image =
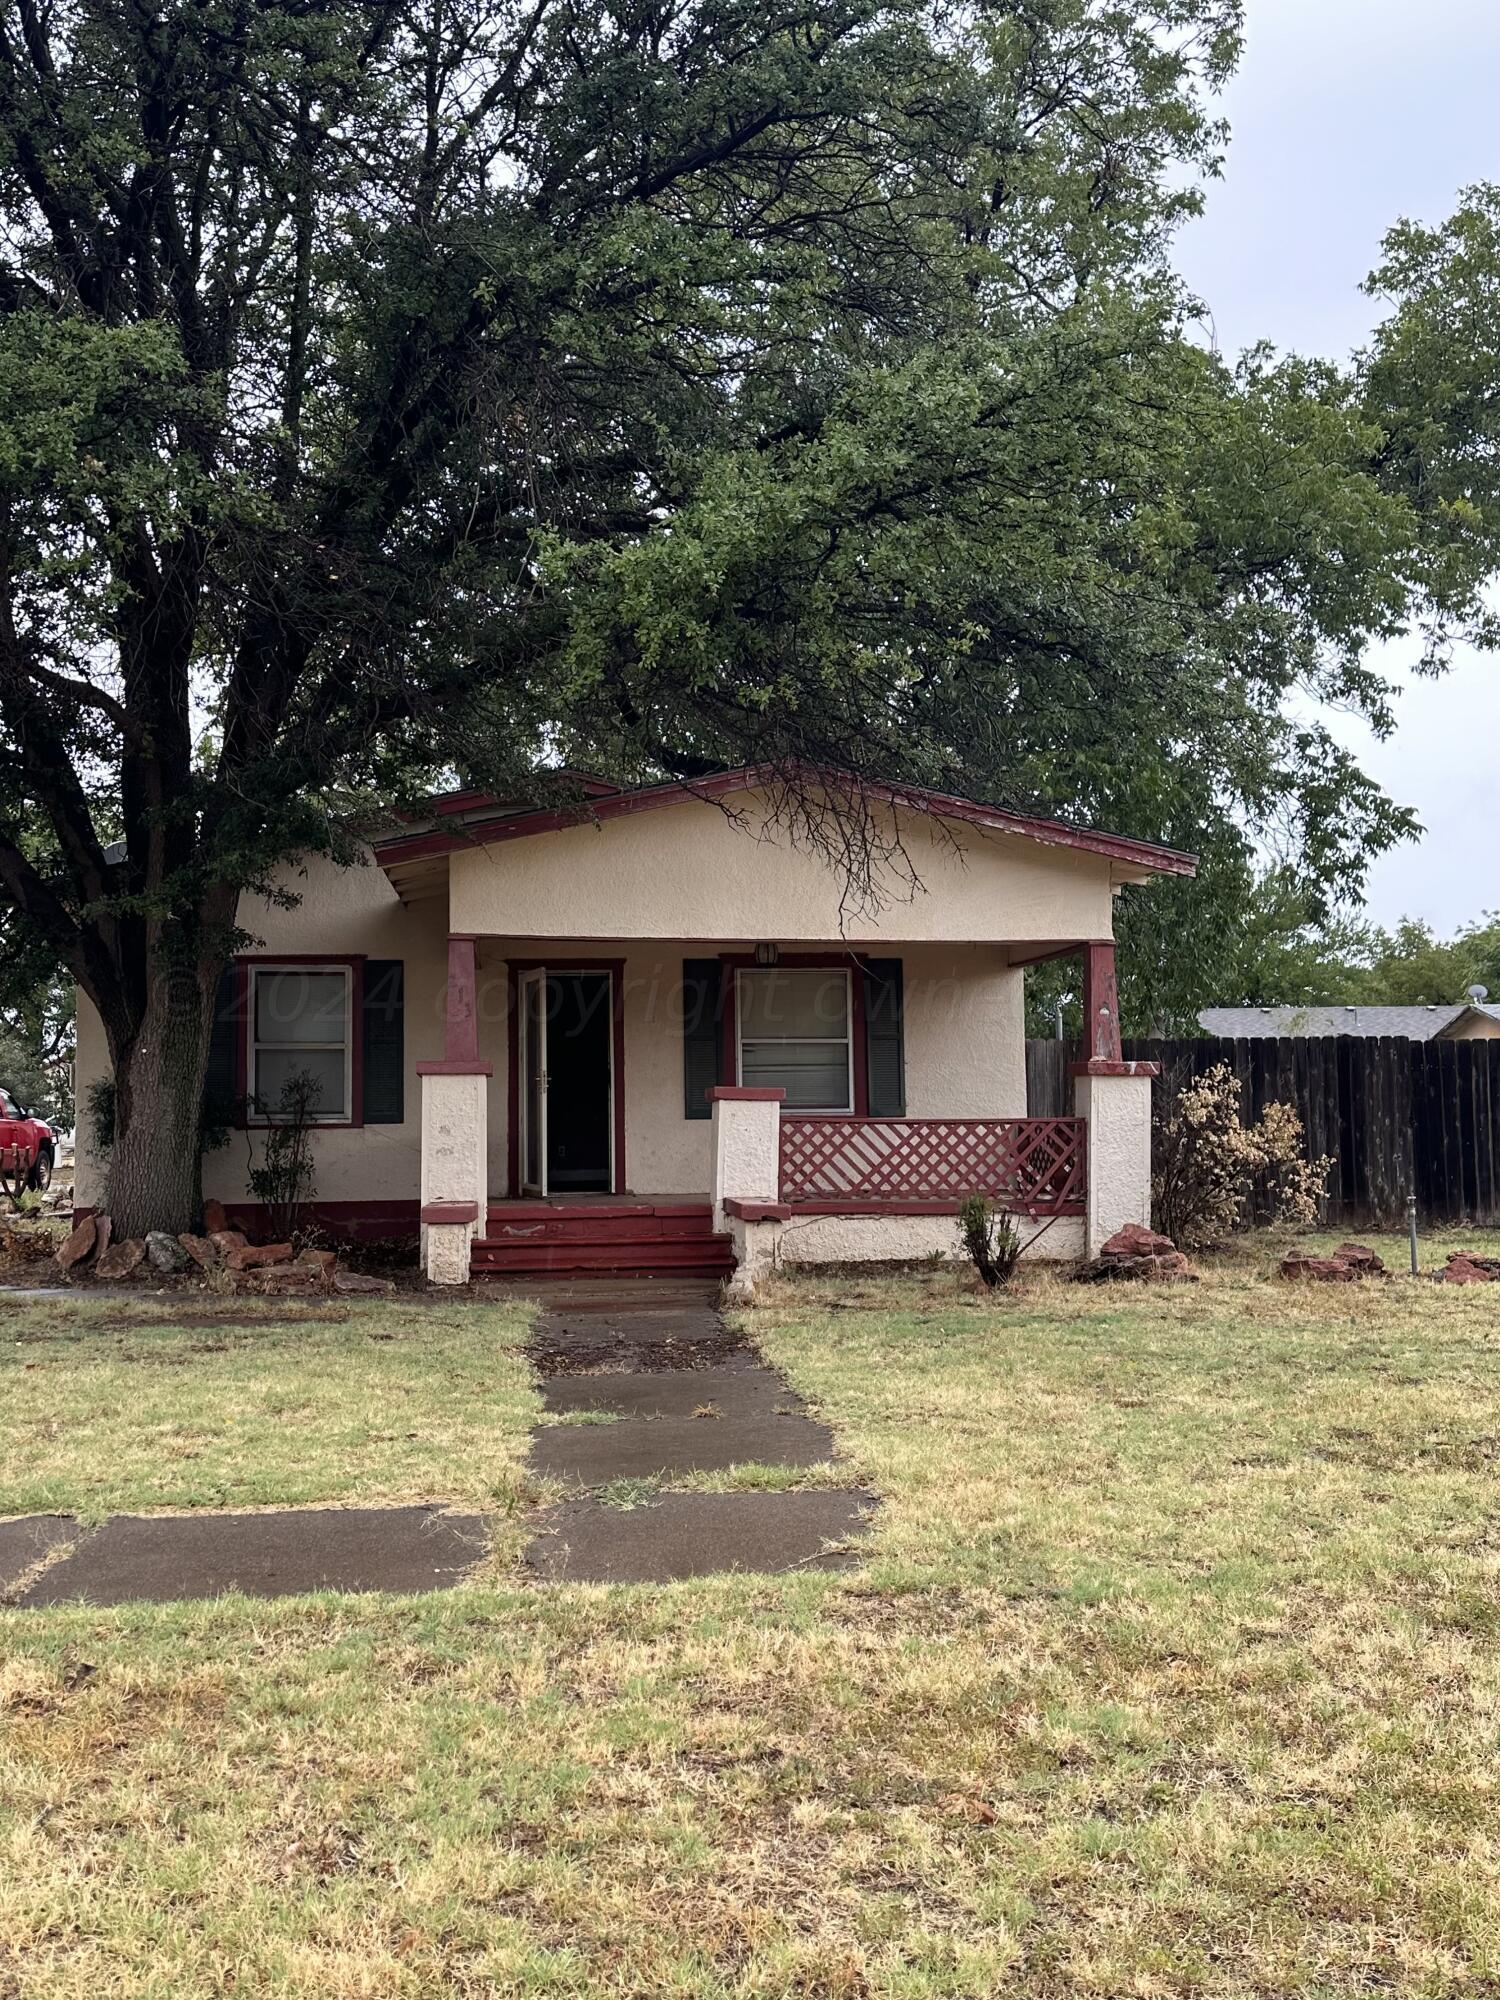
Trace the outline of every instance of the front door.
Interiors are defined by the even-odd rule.
[[[520,975],[519,992],[520,1142],[521,1190],[524,1194],[547,1194],[547,975],[541,971],[528,971]]]
[[[521,1194],[610,1193],[614,1184],[613,975],[608,971],[532,971],[519,975],[520,1166]]]

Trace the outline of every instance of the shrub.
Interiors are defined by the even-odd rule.
[[[985,1284],[990,1287],[1008,1283],[1014,1273],[1021,1251],[1021,1238],[1011,1217],[1004,1212],[992,1211],[983,1197],[971,1194],[960,1206],[959,1221],[965,1248]]]
[[[1304,1156],[1302,1124],[1294,1108],[1281,1102],[1268,1105],[1257,1125],[1243,1123],[1240,1084],[1228,1066],[1221,1064],[1187,1084],[1153,1123],[1153,1211],[1156,1227],[1183,1248],[1209,1248],[1258,1220],[1306,1225],[1316,1221],[1331,1161],[1328,1157],[1310,1160]]]
[[[251,1147],[247,1178],[250,1195],[264,1206],[271,1241],[297,1240],[303,1207],[316,1193],[316,1172],[311,1143],[321,1085],[311,1073],[299,1070],[286,1079],[276,1109],[256,1106],[269,1121],[259,1164]]]

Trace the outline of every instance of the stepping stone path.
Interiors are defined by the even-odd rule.
[[[308,1509],[253,1513],[111,1518],[97,1528],[81,1527],[67,1516],[43,1516],[0,1524],[0,1601],[28,1608],[80,1602],[98,1606],[214,1597],[234,1589],[250,1596],[271,1597],[321,1590],[417,1593],[452,1585],[489,1549],[489,1531],[485,1517],[459,1515],[424,1506],[369,1509]],[[69,1543],[73,1552],[32,1574],[48,1555]]]
[[[611,1421],[538,1425],[532,1435],[532,1468],[577,1490],[577,1496],[540,1511],[525,1557],[534,1575],[545,1581],[652,1582],[723,1572],[847,1567],[859,1558],[850,1543],[867,1528],[875,1498],[861,1489],[723,1493],[653,1492],[656,1481],[743,1464],[810,1468],[832,1457],[833,1435],[742,1337],[725,1326],[706,1290],[624,1280],[595,1291],[571,1286],[537,1319],[532,1353],[549,1415],[605,1417]],[[409,1506],[113,1517],[96,1527],[56,1514],[0,1522],[0,1604],[30,1608],[76,1603],[98,1606],[208,1598],[232,1591],[265,1598],[321,1590],[417,1593],[452,1586],[489,1551],[486,1517]],[[629,1482],[642,1493],[640,1504],[613,1505],[609,1488]]]
[[[531,1462],[537,1472],[584,1489],[607,1489],[618,1481],[647,1482],[750,1463],[801,1468],[824,1464],[833,1456],[833,1435],[740,1335],[727,1327],[702,1288],[682,1286],[635,1292],[616,1280],[597,1291],[575,1286],[535,1323],[531,1358],[541,1377],[545,1406],[552,1416],[607,1416],[613,1421],[541,1425],[533,1432]],[[576,1498],[544,1511],[525,1557],[535,1574],[554,1581],[665,1581],[724,1571],[846,1567],[859,1559],[849,1542],[866,1528],[874,1497],[858,1489],[796,1492],[662,1493],[633,1505],[613,1505],[608,1498]]]

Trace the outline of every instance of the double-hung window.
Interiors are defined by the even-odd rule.
[[[347,966],[251,966],[249,1080],[252,1117],[274,1121],[289,1116],[305,1084],[309,1117],[313,1122],[346,1123],[352,1118],[352,972]]]
[[[852,994],[849,972],[839,969],[777,967],[739,970],[735,986],[740,1084],[745,1087],[776,1087],[785,1090],[785,1110],[850,1112],[854,1109],[853,1075]]]

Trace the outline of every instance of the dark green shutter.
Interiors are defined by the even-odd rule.
[[[362,1004],[363,1050],[362,1116],[365,1124],[399,1124],[404,1122],[404,961],[369,960],[365,962]]]
[[[903,1009],[903,967],[900,959],[874,959],[866,961],[863,971],[863,989],[865,1013],[868,1108],[870,1116],[901,1116],[905,1114]]]
[[[202,1123],[207,1131],[223,1133],[225,1129],[242,1120],[242,1109],[238,1103],[240,1037],[243,1027],[239,1004],[240,984],[236,967],[232,963],[220,976],[216,992],[205,1080]]]
[[[706,1091],[721,1081],[720,1073],[722,968],[718,958],[683,960],[684,1116],[691,1119],[708,1119],[712,1114]]]

